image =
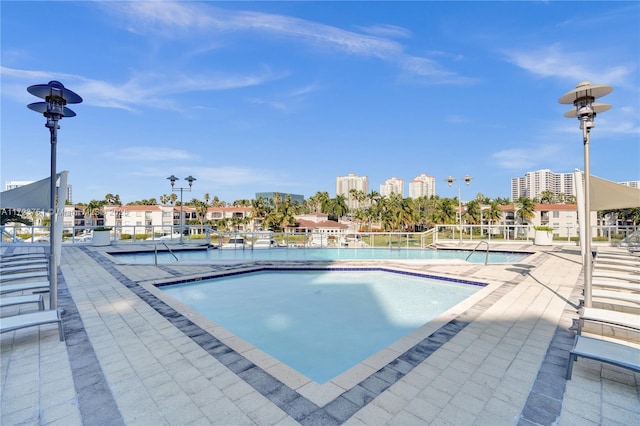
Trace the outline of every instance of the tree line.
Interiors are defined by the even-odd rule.
[[[462,203],[456,196],[452,198],[435,196],[430,197],[406,198],[394,193],[384,196],[374,190],[368,193],[357,190],[351,190],[348,196],[340,195],[331,198],[327,191],[319,191],[301,203],[291,199],[290,195],[275,193],[273,198],[242,199],[227,203],[208,193],[203,194],[203,199],[192,198],[182,204],[194,208],[196,219],[189,220],[189,224],[214,225],[206,216],[208,207],[251,207],[251,217],[222,218],[215,221],[215,226],[222,230],[231,229],[255,219],[259,221],[264,229],[280,231],[287,227],[296,225],[295,216],[317,212],[327,214],[331,221],[348,216],[359,224],[359,228],[364,231],[370,231],[375,228],[384,231],[420,231],[431,227],[436,224],[456,224],[459,220],[458,206],[463,204],[462,219],[466,224],[496,223],[500,221],[503,215],[502,206],[514,204],[515,220],[526,225],[535,215],[535,204],[575,204],[575,197],[563,194],[557,195],[544,190],[538,198],[521,197],[513,203],[507,198],[490,198],[479,192],[474,199]],[[107,193],[103,200],[92,200],[88,203],[76,203],[84,208],[84,216],[98,218],[106,205],[122,205],[119,194]],[[126,205],[180,205],[176,193],[162,194],[159,198],[160,202],[155,198],[145,199],[128,203]],[[640,221],[640,208],[598,212],[600,216],[611,213],[616,215],[617,219],[631,222],[635,227]],[[3,210],[2,223],[15,220],[16,216],[7,216]],[[29,218],[20,217],[24,224],[34,223]],[[354,202],[358,207],[350,210],[348,201]]]

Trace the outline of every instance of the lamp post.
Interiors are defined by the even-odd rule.
[[[172,192],[180,192],[180,238],[179,240],[180,244],[183,244],[183,228],[184,224],[183,211],[183,191],[191,192],[193,182],[197,179],[191,176],[191,175],[184,179],[189,183],[189,187],[175,187],[175,182],[180,179],[172,175],[166,179],[170,180]]]
[[[459,215],[459,227],[460,225],[459,234],[459,238],[461,244],[462,242],[462,212],[461,197],[460,186],[458,186],[458,193]],[[449,175],[445,180],[450,188],[457,179]],[[462,178],[466,185],[469,186],[472,177],[467,174]]]
[[[590,193],[590,130],[595,127],[594,120],[597,114],[608,110],[612,107],[608,104],[598,103],[594,99],[607,95],[613,90],[612,86],[592,84],[588,81],[584,81],[558,99],[559,104],[572,104],[576,107],[563,115],[568,118],[578,118],[583,135],[584,151],[584,209],[585,213],[584,224],[584,242],[583,264],[584,272],[584,306],[591,307],[592,301],[592,274],[591,227],[590,218],[591,214]]]
[[[45,100],[45,102],[38,102],[27,105],[29,109],[43,114],[47,120],[45,125],[50,131],[51,158],[50,169],[50,242],[49,265],[50,297],[50,309],[57,309],[57,282],[56,229],[57,210],[56,201],[56,183],[57,179],[56,162],[57,131],[59,128],[58,121],[65,117],[72,117],[76,116],[75,112],[65,106],[66,104],[81,103],[83,99],[71,90],[65,88],[63,84],[57,81],[51,81],[47,84],[33,85],[27,88],[28,93]]]

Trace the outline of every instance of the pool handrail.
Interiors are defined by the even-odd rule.
[[[157,253],[158,253],[157,244],[155,245],[154,256],[154,263],[157,267],[158,264],[158,262]],[[168,246],[166,243],[167,242],[161,242],[178,262],[179,260],[178,258]]]
[[[485,266],[488,265],[488,257],[490,248],[488,242],[484,240],[482,240],[476,245],[472,251],[465,259],[465,261],[469,261],[468,260],[479,247],[480,245],[484,243],[487,247],[486,246],[485,262]]]

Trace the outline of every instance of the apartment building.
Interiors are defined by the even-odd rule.
[[[576,196],[576,190],[573,173],[555,173],[548,169],[537,170],[539,171],[527,172],[524,177],[512,178],[511,183],[511,200],[516,200],[522,197],[527,197],[533,199],[540,198],[543,191],[548,191],[556,195],[562,194]]]
[[[413,179],[409,184],[409,198],[415,199],[421,197],[425,197],[429,198],[435,195],[435,177],[426,175],[425,173],[421,173],[421,174]]]
[[[404,197],[404,179],[398,178],[394,176],[386,181],[380,185],[380,196],[388,196],[395,193],[400,195]]]
[[[369,192],[369,184],[367,176],[358,176],[353,173],[351,173],[346,176],[338,176],[336,179],[336,195],[343,195],[346,201],[347,206],[351,210],[360,208],[360,203],[351,197],[350,193],[351,189],[361,191],[368,194]]]

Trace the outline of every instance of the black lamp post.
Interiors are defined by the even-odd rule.
[[[458,193],[459,215],[459,227],[460,225],[459,234],[459,242],[462,243],[462,214],[461,197],[460,186],[458,186]],[[456,180],[456,178],[449,176],[445,180],[450,188]],[[467,186],[471,183],[472,177],[467,174],[462,178]]]
[[[57,266],[55,237],[57,213],[56,198],[56,183],[57,179],[56,164],[56,152],[58,121],[65,117],[75,117],[75,112],[65,106],[66,104],[81,103],[83,99],[71,90],[65,88],[63,84],[57,81],[51,81],[47,84],[33,85],[27,88],[28,92],[46,101],[28,104],[28,108],[44,115],[47,120],[45,125],[50,131],[51,159],[50,186],[50,243],[49,266],[50,290],[50,309],[57,309]]]
[[[172,175],[166,179],[170,180],[172,192],[180,192],[180,244],[184,243],[183,242],[183,227],[184,223],[183,212],[183,191],[190,192],[192,188],[192,184],[197,179],[191,176],[191,175],[184,179],[189,183],[189,187],[175,187],[175,182],[180,179]]]

